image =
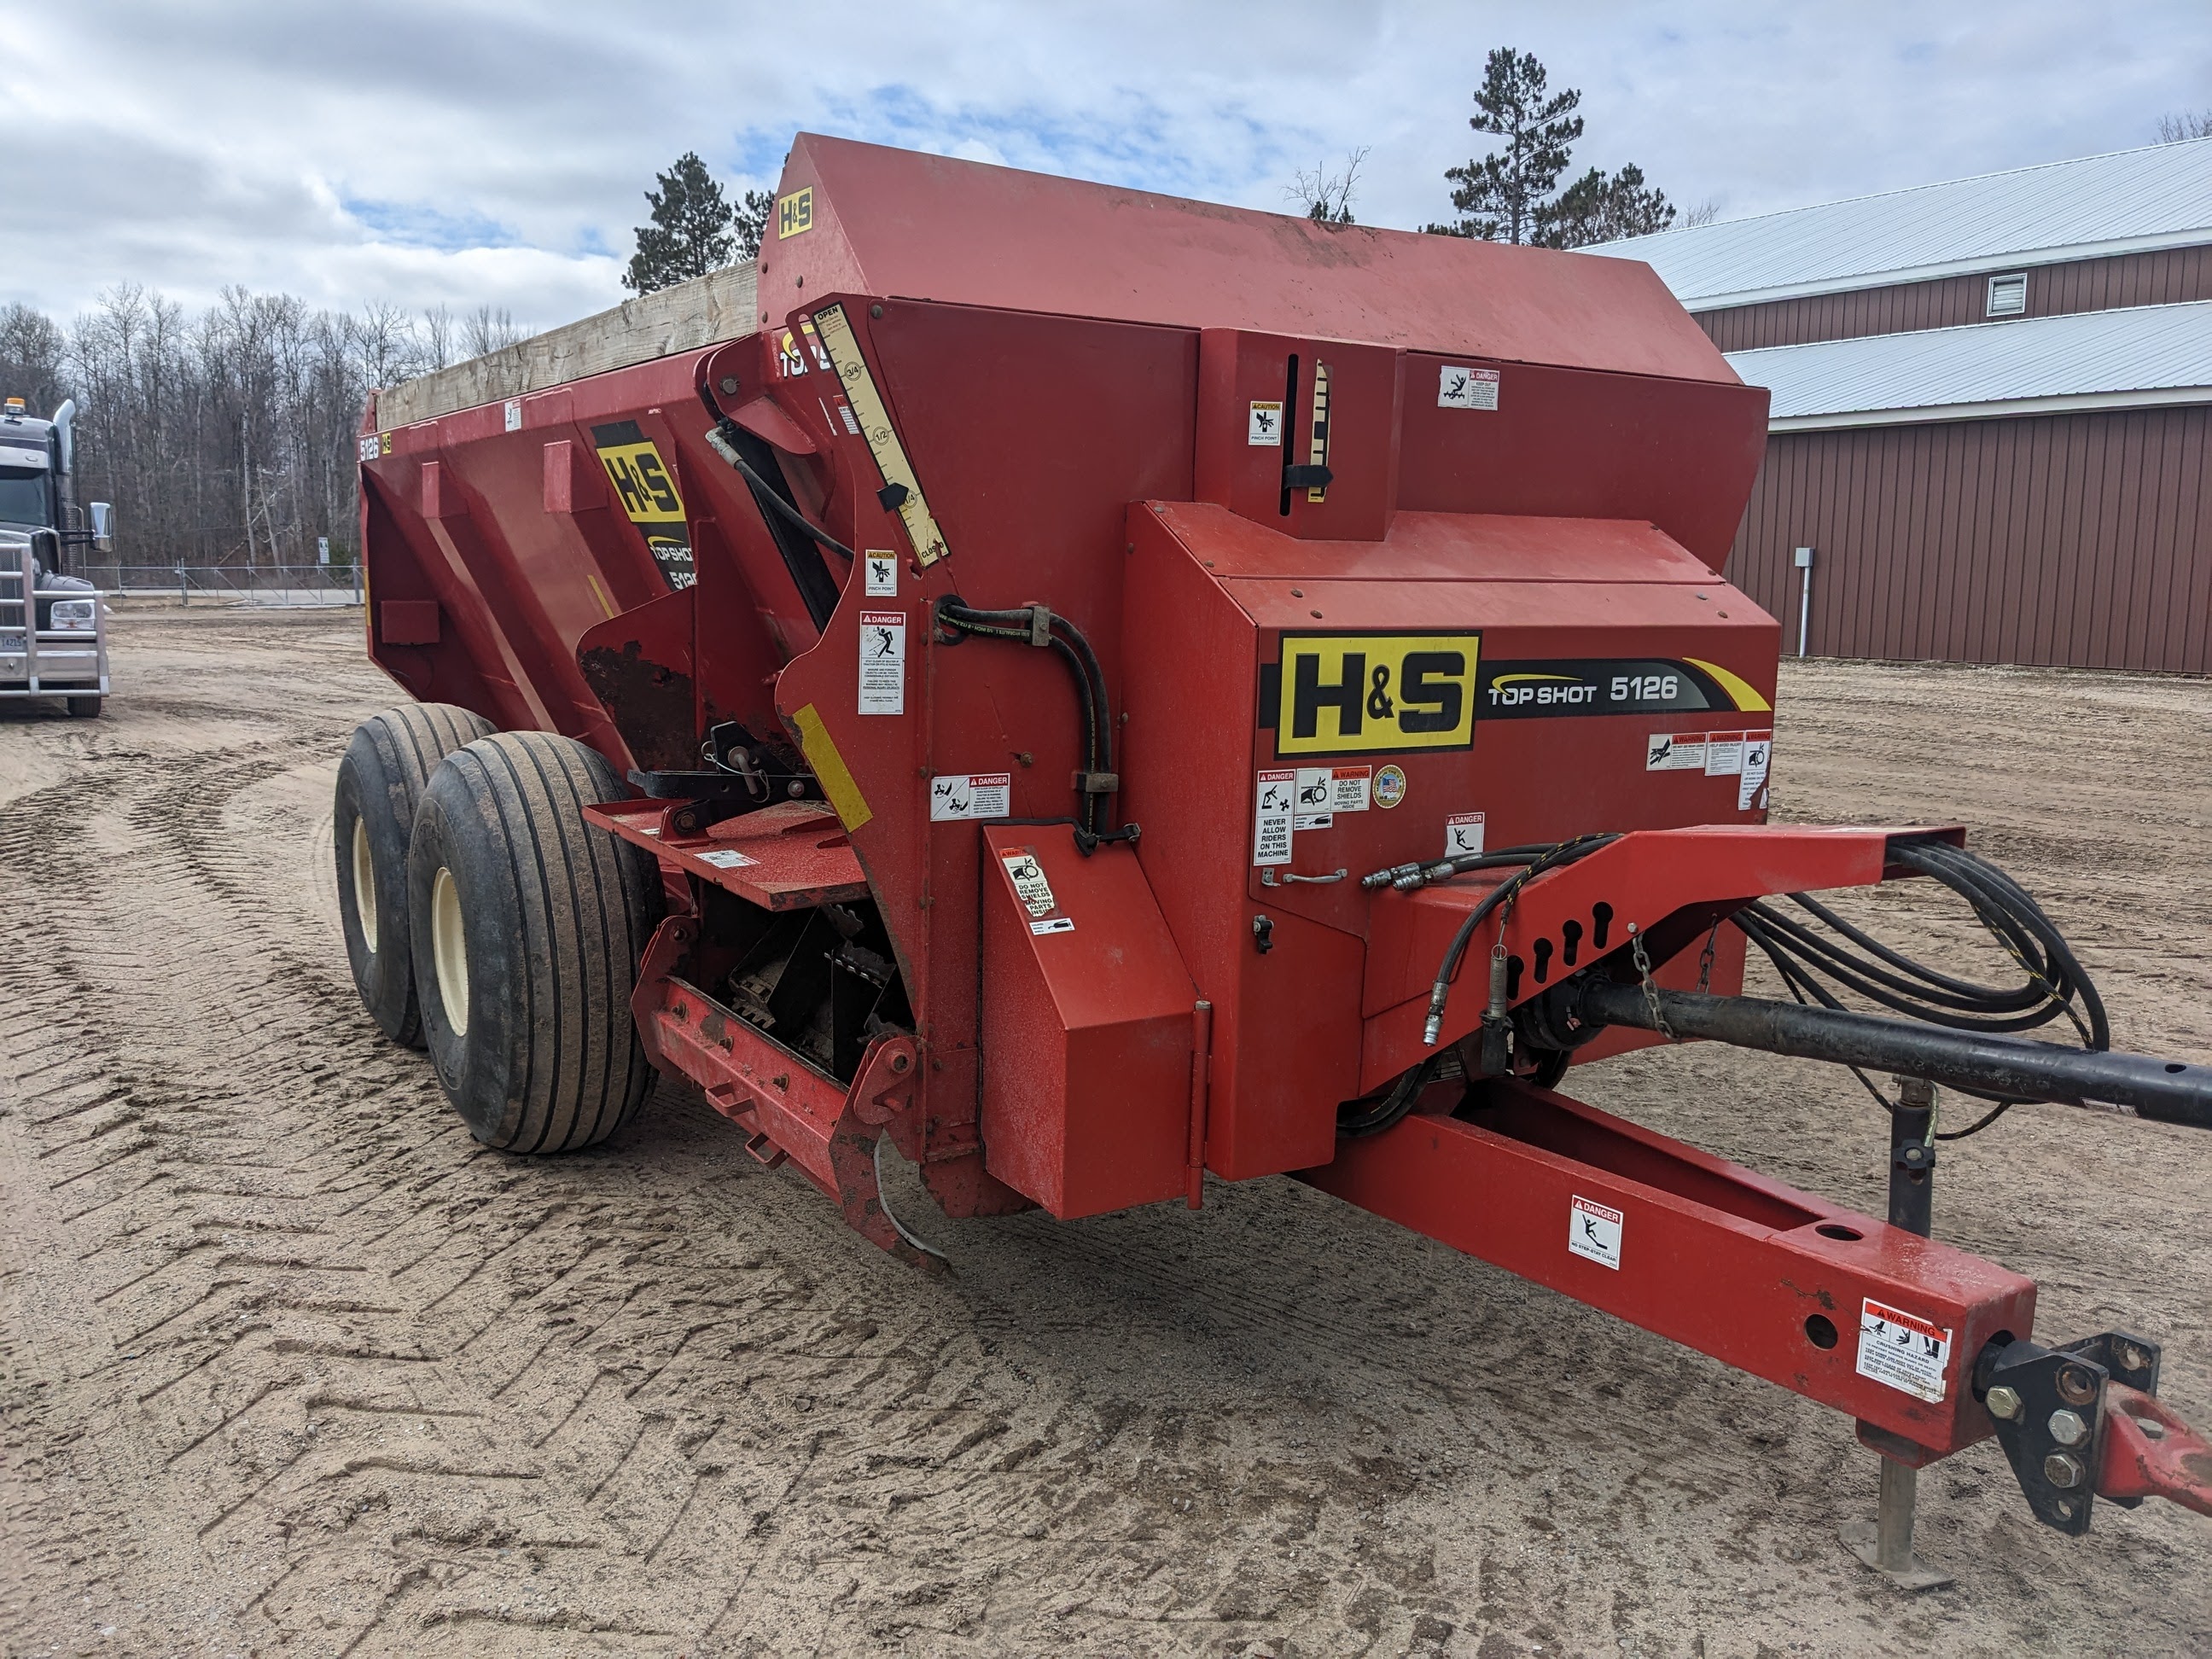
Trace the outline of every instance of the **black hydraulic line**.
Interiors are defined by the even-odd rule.
[[[1369,891],[1389,886],[1407,892],[1480,869],[1528,865],[1552,849],[1552,844],[1533,844],[1496,850],[1481,854],[1466,854],[1451,855],[1440,860],[1414,862],[1389,867],[1362,877],[1361,886]]]
[[[1377,1134],[1394,1126],[1409,1114],[1425,1088],[1442,1075],[1445,1055],[1433,1055],[1407,1070],[1382,1095],[1346,1103],[1339,1108],[1337,1132],[1341,1138],[1356,1139]]]
[[[1888,1017],[1751,998],[1718,996],[1593,977],[1555,994],[1570,997],[1572,1013],[1585,1024],[1628,1026],[1906,1076],[2006,1100],[2035,1100],[2079,1106],[2120,1107],[2148,1120],[2212,1129],[2212,1067],[2106,1051],[2080,1049],[2006,1035],[1946,1029]]]
[[[700,396],[715,423],[706,441],[744,480],[817,632],[826,627],[840,598],[839,586],[813,543],[827,548],[851,562],[855,556],[852,550],[807,520],[796,506],[774,459],[772,446],[724,414],[709,387],[701,386]]]
[[[1496,909],[1512,902],[1526,883],[1549,870],[1578,861],[1620,838],[1617,834],[1583,835],[1543,850],[1516,874],[1487,894],[1462,921],[1443,957],[1434,981],[1424,1031],[1424,1045],[1433,1046],[1437,1040],[1452,978],[1478,926]]]
[[[1045,644],[1065,661],[1074,680],[1083,724],[1084,769],[1094,781],[1113,773],[1113,743],[1110,711],[1103,670],[1093,648],[1081,629],[1067,618],[1046,610],[1042,611]],[[939,601],[935,613],[939,624],[960,633],[1036,646],[1040,608],[978,609],[949,596]],[[1078,841],[1086,853],[1102,841],[1135,838],[1135,825],[1110,834],[1104,830],[1105,805],[1102,790],[1082,789]]]

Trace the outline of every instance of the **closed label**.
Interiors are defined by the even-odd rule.
[[[1259,723],[1274,730],[1277,754],[1317,756],[1468,748],[1473,740],[1480,635],[1469,632],[1448,634],[1284,635],[1279,663],[1263,669]]]

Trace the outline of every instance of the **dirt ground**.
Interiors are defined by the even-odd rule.
[[[2079,1542],[2036,1527],[1992,1443],[1923,1477],[1923,1553],[1958,1574],[1954,1588],[1908,1599],[1842,1552],[1836,1525],[1871,1514],[1876,1468],[1839,1417],[1282,1180],[1212,1188],[1200,1213],[1164,1206],[1083,1223],[943,1221],[909,1179],[893,1188],[957,1265],[933,1282],[877,1254],[792,1172],[766,1173],[703,1103],[665,1086],[631,1131],[592,1154],[527,1163],[475,1146],[444,1105],[425,1060],[382,1042],[355,1000],[341,950],[326,840],[332,768],[352,724],[395,696],[360,654],[357,616],[150,611],[122,619],[106,720],[0,719],[0,1640],[6,1654],[1401,1655],[2203,1654],[2212,1650],[2212,1522],[2166,1506],[2100,1510]],[[2212,684],[2118,677],[1813,663],[1786,670],[1774,774],[1780,815],[1864,822],[1954,818],[2043,898],[2102,983],[2122,1045],[2212,1062]],[[2045,1335],[2126,1327],[2167,1343],[2166,1396],[2185,1416],[2212,1423],[2212,1136],[2033,1107],[1946,1155],[1936,1197],[1938,1232],[2040,1279]],[[1571,1091],[1816,1192],[1880,1211],[1885,1128],[1846,1074],[1703,1048],[1578,1071]],[[1947,936],[1952,926],[1910,895],[1888,902],[1903,933]]]

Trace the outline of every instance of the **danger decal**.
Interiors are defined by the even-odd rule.
[[[1010,817],[1011,773],[981,775],[939,775],[931,780],[929,817],[933,822],[983,821]]]
[[[1571,1253],[1615,1271],[1621,1267],[1625,1218],[1621,1211],[1575,1194],[1571,1202],[1568,1247]]]
[[[1473,742],[1480,635],[1477,633],[1376,633],[1351,635],[1284,634],[1279,662],[1262,666],[1259,725],[1274,730],[1276,752],[1281,756],[1323,756],[1468,748]]]
[[[908,617],[904,611],[863,611],[860,614],[857,712],[862,714],[894,715],[903,714]]]
[[[696,579],[688,520],[674,478],[658,450],[635,421],[623,421],[594,426],[592,430],[595,447],[620,507],[643,535],[656,565],[671,590],[690,586]]]

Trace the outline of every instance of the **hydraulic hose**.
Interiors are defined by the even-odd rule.
[[[1115,786],[1110,710],[1103,670],[1091,644],[1075,623],[1039,605],[1008,610],[978,609],[950,597],[939,601],[935,613],[939,624],[959,634],[1048,647],[1066,664],[1074,680],[1083,727],[1084,776],[1079,781],[1079,844],[1087,852],[1103,841],[1135,838],[1135,825],[1111,834],[1104,830],[1105,793]]]
[[[1521,870],[1483,897],[1462,922],[1444,955],[1433,983],[1424,1031],[1424,1045],[1433,1047],[1437,1041],[1452,980],[1477,927],[1492,913],[1511,904],[1525,884],[1545,872],[1574,863],[1619,839],[1618,834],[1584,835],[1546,848],[1527,861]],[[1496,854],[1503,862],[1507,854]]]

